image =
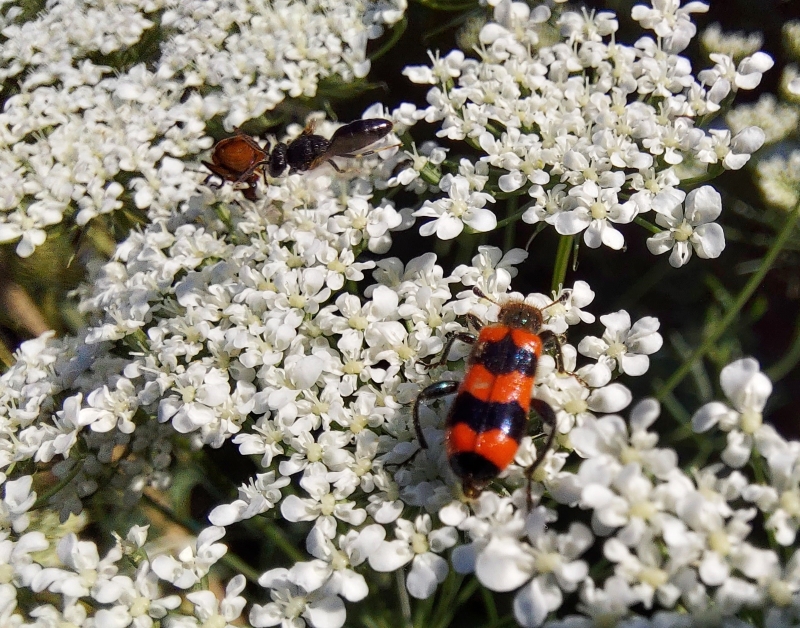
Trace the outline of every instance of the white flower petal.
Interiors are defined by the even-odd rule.
[[[541,625],[547,616],[549,609],[537,578],[533,580],[520,590],[514,598],[513,606],[514,616],[518,624],[526,628],[536,628]]]
[[[695,229],[690,239],[695,251],[700,258],[705,259],[714,259],[718,257],[725,248],[725,243],[724,232],[721,226],[715,223],[702,225]]]
[[[412,563],[412,567],[406,578],[406,584],[410,595],[418,599],[426,599],[435,593],[438,584],[444,581],[448,572],[448,567],[447,562],[441,557],[428,551],[428,553],[415,557]]]
[[[415,555],[406,542],[398,540],[383,542],[377,550],[369,556],[369,563],[371,567],[377,571],[384,572],[391,572],[403,566],[412,560]]]
[[[587,400],[589,407],[593,412],[610,413],[614,413],[623,409],[629,405],[632,399],[632,393],[623,385],[616,382],[602,388],[594,390],[592,392]]]
[[[340,628],[344,625],[346,618],[346,610],[343,602],[338,596],[330,596],[325,598],[308,603],[303,615],[309,622],[313,628]]]
[[[762,411],[772,391],[772,385],[770,381],[760,370],[758,362],[752,358],[745,358],[736,361],[723,368],[720,375],[720,381],[722,389],[738,411],[753,410],[758,412]]]
[[[509,538],[493,537],[488,544],[478,556],[475,567],[475,573],[481,583],[490,590],[500,592],[510,591],[519,587],[531,577],[534,565],[532,557],[523,552],[519,543]]]

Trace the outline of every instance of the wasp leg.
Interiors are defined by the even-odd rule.
[[[319,120],[316,118],[310,118],[301,133],[301,136],[313,135]]]
[[[549,426],[550,430],[543,447],[537,452],[536,459],[525,471],[528,485],[528,491],[527,500],[529,511],[532,507],[532,485],[534,473],[543,462],[555,439],[557,428],[557,421],[555,413],[551,406],[547,402],[535,398],[531,400],[531,408],[540,418],[543,425]]]
[[[421,403],[438,399],[455,393],[461,383],[452,381],[442,381],[430,385],[421,391],[415,401],[413,409],[413,418],[415,430],[421,447],[427,450],[428,446],[423,434],[419,418],[419,407]]]
[[[243,173],[239,177],[234,183],[241,183],[247,181],[255,172],[258,168],[262,168],[262,171],[262,172],[266,172],[263,168],[269,162],[265,159],[258,162],[251,166]],[[266,182],[266,175],[264,175],[265,184]]]
[[[350,153],[345,153],[337,154],[338,157],[349,158],[356,158],[368,156],[375,154],[379,152],[393,148],[401,148],[403,144],[393,144],[385,146],[368,150],[364,152]]]
[[[557,370],[561,373],[565,373],[563,353],[561,346],[561,341],[556,333],[550,330],[543,330],[538,334],[542,342],[543,346],[549,345],[553,348],[554,358]]]
[[[468,344],[475,344],[476,336],[469,332],[452,332],[447,335],[444,347],[442,351],[439,355],[439,359],[434,359],[434,356],[428,356],[420,361],[426,369],[431,369],[443,365],[447,362],[447,358],[452,347],[457,339]]]
[[[211,173],[204,179],[203,184],[209,187],[214,188],[219,188],[223,186],[225,180],[219,175],[215,173]],[[212,179],[215,177],[220,180],[220,183],[212,182]],[[206,165],[206,162],[200,162]]]
[[[338,173],[343,173],[343,170],[342,170],[337,166],[333,160],[334,159],[328,159],[326,160],[337,172]]]

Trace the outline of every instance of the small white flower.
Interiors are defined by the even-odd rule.
[[[633,220],[637,212],[636,204],[631,201],[618,203],[617,188],[602,188],[593,181],[586,181],[580,186],[572,188],[567,195],[571,201],[569,210],[556,214],[554,221],[554,225],[559,233],[566,235],[576,234],[585,230],[584,241],[590,248],[597,248],[603,244],[615,250],[621,249],[624,244],[624,237],[611,223],[626,224]]]
[[[215,543],[226,534],[224,528],[212,526],[202,531],[198,536],[196,542],[196,553],[191,546],[187,547],[178,554],[178,559],[165,555],[157,556],[152,563],[152,569],[160,578],[168,581],[179,588],[186,589],[193,586],[208,573],[212,565],[216,563],[227,551],[227,547],[221,543]]]
[[[723,368],[720,375],[720,383],[723,391],[733,407],[731,408],[720,402],[711,402],[700,408],[692,418],[693,431],[700,433],[707,431],[718,424],[721,430],[728,432],[728,445],[722,455],[722,459],[733,468],[741,468],[749,458],[755,438],[763,427],[763,419],[762,412],[772,391],[772,383],[760,370],[758,362],[750,357],[733,362]]]
[[[576,453],[586,459],[607,455],[618,460],[622,465],[634,462],[640,463],[644,469],[665,480],[677,465],[677,455],[674,450],[657,448],[658,434],[646,430],[659,416],[659,406],[655,400],[647,399],[636,404],[631,411],[630,420],[630,435],[626,422],[618,416],[605,416],[595,420],[590,420],[570,431],[570,439]]]
[[[665,39],[664,46],[665,50],[672,53],[678,53],[686,48],[696,33],[696,26],[691,20],[690,13],[703,13],[708,11],[708,5],[702,2],[696,1],[689,2],[682,6],[680,0],[652,0],[652,8],[640,4],[633,7],[631,16],[645,28],[652,29],[661,38]]]
[[[35,491],[31,491],[33,476],[27,475],[13,480],[9,480],[4,483],[3,499],[0,503],[0,527],[6,530],[9,524],[14,531],[19,534],[26,530],[30,522],[28,512],[35,502],[37,495]]]
[[[186,594],[186,598],[194,604],[194,613],[203,626],[227,626],[236,623],[246,603],[246,599],[239,594],[245,589],[246,581],[244,575],[237,575],[228,582],[225,589],[225,597],[220,601],[212,591],[197,591]]]
[[[396,522],[395,535],[397,540],[384,542],[369,557],[369,565],[377,571],[393,571],[411,562],[411,569],[406,578],[406,582],[409,593],[416,598],[425,599],[433,595],[438,585],[443,582],[448,572],[447,561],[437,554],[456,544],[457,538],[456,530],[449,526],[433,529],[431,518],[428,514],[417,517],[414,523],[401,519]]]
[[[647,240],[647,246],[651,253],[658,255],[672,250],[669,260],[670,264],[677,269],[689,261],[693,249],[698,256],[704,259],[713,259],[720,255],[725,246],[723,228],[713,222],[720,214],[722,209],[721,198],[718,192],[710,186],[704,186],[691,191],[688,195],[679,190],[671,190],[660,193],[653,199],[653,209],[657,212],[656,223],[667,229]],[[686,197],[686,210],[681,204]]]
[[[214,508],[209,515],[209,521],[216,526],[226,526],[238,521],[247,519],[272,509],[282,498],[281,489],[291,483],[290,477],[283,476],[276,479],[275,470],[262,474],[258,474],[246,484],[239,488],[240,498],[229,504],[224,504]]]
[[[293,569],[278,568],[265,572],[259,579],[259,584],[270,590],[271,602],[265,605],[254,604],[249,615],[249,622],[257,628],[279,625],[303,628],[307,624],[315,628],[339,628],[345,623],[346,611],[342,599],[324,587],[314,591],[308,591],[296,582],[299,574]]]
[[[601,316],[599,321],[607,327],[602,338],[588,336],[583,338],[578,345],[579,353],[603,363],[611,370],[619,369],[621,373],[636,376],[643,375],[649,367],[649,355],[659,350],[663,342],[661,335],[657,331],[660,322],[654,317],[643,317],[632,326],[629,314],[625,310]]]
[[[494,198],[484,192],[470,191],[469,181],[461,175],[445,175],[440,182],[440,188],[448,193],[449,198],[444,198],[434,201],[426,201],[420,209],[414,212],[415,216],[436,218],[420,227],[420,234],[424,236],[436,234],[438,238],[445,240],[457,237],[463,230],[465,225],[478,232],[490,231],[495,228],[497,221],[495,214],[483,206],[488,202],[494,202]]]
[[[756,446],[760,453],[766,457],[769,465],[769,485],[751,484],[743,493],[745,498],[756,502],[761,510],[769,515],[766,527],[774,531],[776,539],[781,545],[791,545],[794,541],[800,526],[800,453],[797,442],[784,440],[771,426],[764,426],[757,435]]]
[[[352,494],[356,487],[352,486],[331,486],[330,478],[327,469],[320,463],[316,463],[307,468],[299,484],[309,493],[309,498],[302,498],[295,495],[290,495],[281,502],[281,513],[288,521],[313,521],[319,518],[331,519],[335,518],[355,526],[361,525],[365,521],[367,514],[363,508],[357,508],[356,502],[346,499]]]

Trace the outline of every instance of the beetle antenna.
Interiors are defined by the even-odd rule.
[[[569,292],[565,292],[553,301],[544,307],[540,308],[542,311],[551,307],[557,304],[562,304],[566,302],[569,297]]]
[[[475,295],[488,301],[496,305],[501,306],[495,300],[487,295],[478,287],[474,286],[472,290]]]
[[[569,292],[565,292],[556,299],[550,303],[538,309],[542,311],[551,307],[557,304],[564,304],[569,297]],[[497,301],[487,295],[478,287],[474,286],[472,290],[474,294],[480,298],[485,299],[498,306],[498,307],[502,307]]]

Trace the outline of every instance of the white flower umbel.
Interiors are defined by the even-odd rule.
[[[666,229],[647,240],[647,246],[651,253],[658,255],[671,250],[669,261],[673,267],[678,268],[687,263],[691,257],[692,249],[700,257],[706,259],[719,257],[726,244],[722,227],[713,222],[721,214],[722,206],[720,194],[710,186],[704,186],[691,191],[687,196],[684,192],[675,189],[659,193],[653,200],[653,209],[657,213],[656,223]],[[685,209],[681,203],[686,199]]]
[[[0,115],[0,242],[17,242],[17,254],[26,258],[45,241],[48,228],[62,222],[83,227],[94,218],[121,210],[146,213],[150,217],[169,217],[195,194],[201,178],[187,160],[195,160],[214,143],[206,133],[206,124],[220,119],[228,133],[248,120],[260,118],[287,98],[314,97],[325,81],[348,83],[366,76],[370,68],[366,45],[404,17],[406,0],[340,2],[329,0],[259,2],[220,0],[126,2],[103,5],[82,0],[70,0],[25,17],[4,16],[1,56],[12,61],[0,69],[0,83],[15,86]]]
[[[642,37],[632,46],[622,43],[614,13],[563,12],[553,17],[544,5],[532,11],[521,3],[495,2],[494,19],[480,28],[476,59],[457,51],[433,59],[433,67],[408,67],[405,73],[414,82],[430,85],[424,121],[440,123],[437,136],[470,144],[459,149],[477,154],[488,180],[475,188],[497,201],[492,207],[461,183],[456,197],[424,201],[416,216],[435,218],[421,226],[421,233],[449,240],[467,224],[477,232],[494,228],[489,212],[502,212],[505,199],[519,197],[527,201],[517,216],[518,201],[509,204],[509,221],[521,219],[527,224],[546,223],[563,235],[582,235],[587,246],[623,250],[628,223],[654,208],[653,200],[661,191],[678,189],[682,177],[715,176],[724,169],[740,169],[764,142],[764,132],[753,126],[739,129],[735,137],[726,129],[707,129],[709,119],[729,105],[737,89],[753,89],[773,63],[768,54],[756,52],[736,65],[731,57],[718,53],[712,56],[717,65],[694,76],[689,60],[680,55],[697,32],[691,14],[707,11],[707,4],[692,1],[681,7],[679,0],[657,0],[652,7],[635,5],[632,16],[656,35]],[[460,158],[457,145],[436,172],[429,171],[427,181],[454,195],[450,179]],[[719,242],[706,235],[697,244],[710,257],[717,256]],[[540,45],[539,35],[552,38],[547,21],[560,25],[560,39]]]
[[[488,590],[512,592],[514,617],[525,627],[579,612],[572,625],[631,623],[634,608],[679,624],[678,612],[728,621],[745,607],[764,613],[789,605],[798,582],[796,565],[763,545],[770,531],[784,544],[797,535],[797,451],[760,423],[770,383],[751,363],[734,363],[723,370],[723,387],[733,406],[697,412],[695,426],[706,430],[715,422],[732,435],[723,458],[742,472],[717,465],[688,474],[658,434],[666,432],[654,401],[636,403],[627,422],[615,415],[634,401],[626,378],[644,375],[661,340],[655,318],[632,324],[624,309],[602,317],[604,338],[585,338],[595,292],[581,280],[547,295],[510,293],[526,253],[482,247],[468,264],[446,270],[429,251],[405,262],[388,256],[394,233],[425,215],[424,231],[443,238],[496,227],[495,207],[511,193],[525,198],[513,216],[619,250],[633,221],[655,209],[680,260],[718,254],[724,241],[709,222],[719,213],[718,195],[709,188],[677,193],[686,166],[708,173],[741,167],[762,139],[754,129],[708,132],[698,125],[724,105],[730,93],[757,83],[768,63],[758,52],[737,66],[721,60],[701,84],[679,52],[695,31],[689,16],[702,8],[666,0],[634,12],[657,35],[630,46],[618,41],[614,14],[563,13],[561,39],[543,47],[537,42],[551,9],[494,1],[494,20],[482,26],[476,59],[450,52],[407,74],[430,85],[427,108],[369,109],[404,130],[424,118],[452,141],[447,151],[433,143],[410,155],[381,153],[356,160],[344,173],[326,166],[273,181],[250,202],[229,185],[211,191],[187,162],[209,145],[204,123],[218,117],[227,128],[268,112],[287,95],[315,95],[322,79],[359,77],[366,71],[365,42],[401,16],[405,3],[273,2],[266,8],[243,1],[193,0],[98,11],[95,23],[82,2],[53,3],[21,25],[8,10],[3,32],[8,64],[0,72],[20,85],[1,115],[0,177],[5,229],[29,252],[50,220],[68,214],[78,224],[122,207],[146,209],[151,222],[132,232],[78,292],[89,324],[78,335],[29,341],[0,379],[0,471],[5,488],[0,513],[0,618],[13,625],[198,626],[240,621],[243,579],[234,575],[220,601],[204,583],[229,549],[220,542],[227,526],[258,517],[306,524],[308,558],[281,569],[255,564],[271,601],[247,610],[253,626],[336,628],[345,624],[347,606],[384,593],[375,571],[401,571],[411,597],[432,599],[467,572]],[[545,454],[539,421],[531,420],[513,462],[472,502],[464,497],[447,459],[445,421],[449,400],[421,404],[419,420],[429,447],[420,449],[411,407],[424,386],[463,378],[466,341],[438,360],[449,336],[497,319],[499,307],[514,299],[542,309],[544,330],[556,334],[565,360],[560,370],[549,342],[538,362],[533,396],[552,405],[558,424],[553,447]],[[210,510],[213,525],[177,554],[149,555],[141,527],[104,554],[78,530],[46,534],[37,509],[66,520],[88,502],[136,507],[145,490],[165,490],[195,462],[224,448],[254,468],[251,478]],[[147,29],[172,33],[157,62],[118,71],[86,61],[139,42]],[[52,76],[32,71],[88,32],[76,58]],[[760,492],[745,464],[754,450],[768,462]],[[394,204],[416,192],[425,195],[401,210]],[[529,483],[525,469],[542,456]],[[164,598],[158,580],[178,594]]]

